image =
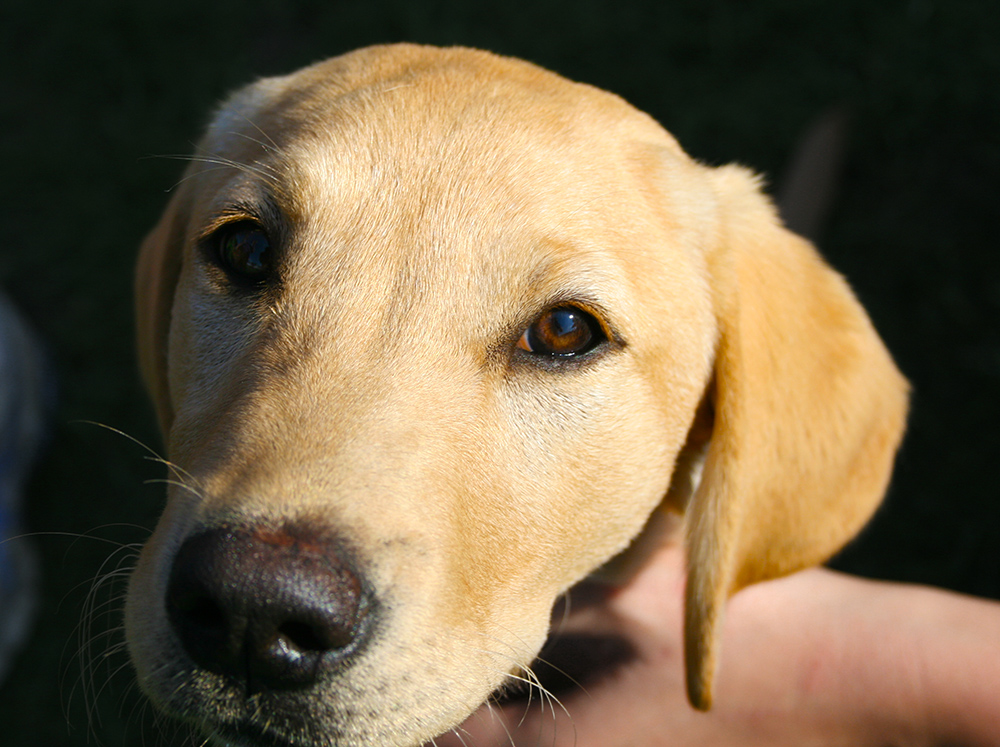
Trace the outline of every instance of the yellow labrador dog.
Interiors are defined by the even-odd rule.
[[[450,729],[531,664],[546,638],[555,599],[631,545],[659,506],[682,514],[689,565],[685,630],[689,696],[697,708],[710,707],[723,603],[739,588],[822,562],[861,528],[881,500],[904,425],[907,387],[851,291],[806,242],[783,228],[753,175],[738,167],[709,168],[693,161],[655,121],[609,93],[576,84],[524,62],[476,51],[403,45],[364,49],[239,91],[221,107],[159,223],[142,246],[137,279],[140,362],[178,475],[162,517],[132,576],[126,610],[128,644],[141,686],[163,711],[196,724],[220,743],[257,746],[416,745]]]

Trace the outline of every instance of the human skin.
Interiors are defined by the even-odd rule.
[[[733,596],[727,608],[722,655],[713,707],[707,714],[693,710],[685,697],[682,630],[684,570],[682,549],[672,542],[655,551],[628,585],[609,591],[601,602],[570,613],[561,625],[564,630],[614,634],[630,641],[636,656],[582,690],[561,694],[558,704],[536,696],[531,702],[482,708],[453,733],[434,740],[437,746],[661,747],[763,745],[872,747],[974,747],[1000,744],[1000,604],[927,587],[865,580],[824,569],[814,569],[750,587]]]

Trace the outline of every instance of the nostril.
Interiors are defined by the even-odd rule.
[[[182,617],[186,625],[197,627],[206,630],[224,630],[228,624],[227,617],[220,604],[208,595],[200,591],[185,587],[182,583],[176,583],[169,586],[167,602],[168,606],[178,617]]]
[[[256,637],[251,633],[248,638],[251,655],[247,657],[248,678],[253,681],[267,683],[273,688],[278,683],[285,688],[309,683],[315,675],[315,669],[332,653],[335,657],[337,650],[345,648],[353,641],[348,630],[342,634],[331,636],[329,630],[298,621],[291,621],[280,626],[272,633]]]
[[[242,632],[239,609],[226,599],[223,586],[213,582],[213,574],[220,572],[217,564],[202,552],[201,542],[193,545],[185,544],[176,559],[167,588],[166,605],[168,620],[188,654],[198,664],[214,672],[228,672],[239,666]]]
[[[279,640],[284,641],[289,649],[305,652],[321,652],[332,649],[342,648],[350,644],[352,639],[349,631],[337,628],[325,627],[321,628],[299,621],[291,621],[281,625],[277,630]]]
[[[211,600],[207,599],[201,599],[187,609],[186,613],[189,623],[204,630],[225,631],[228,625],[228,621],[226,615],[220,606]],[[184,611],[184,607],[179,607],[180,611]]]
[[[182,583],[172,583],[168,589],[167,602],[168,618],[189,654],[197,662],[214,671],[220,671],[229,666],[239,655],[239,632],[236,628],[237,623],[226,612],[220,604],[205,594],[190,592]]]

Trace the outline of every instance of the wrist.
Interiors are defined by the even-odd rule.
[[[755,601],[747,589],[749,606],[759,603],[758,615],[771,615],[771,629],[782,632],[769,642],[789,663],[789,721],[803,723],[803,734],[816,735],[815,744],[896,745],[903,747],[933,747],[937,745],[993,746],[1000,731],[1000,696],[995,683],[1000,682],[1000,604],[927,587],[864,580],[824,570],[812,570],[775,583],[784,585]]]
[[[905,598],[900,601],[904,621],[903,630],[915,664],[914,680],[920,684],[914,691],[913,713],[926,714],[927,740],[913,740],[913,744],[941,745],[946,744],[967,747],[991,747],[996,745],[1000,727],[1000,638],[1000,604],[947,591],[926,587],[899,587],[907,590]]]
[[[883,747],[887,744],[905,746],[926,744],[915,737],[926,732],[920,705],[923,696],[920,673],[924,660],[914,652],[914,638],[899,623],[909,613],[906,595],[895,598],[896,585],[867,581],[818,568],[745,590],[732,599],[725,647],[732,655],[723,659],[721,676],[725,681],[725,668],[739,684],[732,688],[750,699],[745,717],[780,732],[766,737],[773,743]],[[759,649],[753,657],[745,656],[747,646]],[[723,702],[724,693],[720,691],[718,702]]]

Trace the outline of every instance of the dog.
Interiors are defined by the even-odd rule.
[[[196,725],[219,743],[260,746],[418,745],[451,729],[531,664],[547,637],[553,605],[568,589],[597,571],[640,562],[644,526],[661,510],[681,515],[687,558],[685,653],[689,699],[698,709],[710,708],[724,602],[738,589],[823,562],[861,529],[882,499],[904,427],[909,389],[851,290],[806,241],[783,227],[754,174],[739,166],[708,167],[692,160],[660,125],[616,96],[517,60],[468,49],[391,45],[364,49],[241,89],[220,107],[159,222],[141,246],[136,279],[139,358],[175,472],[164,513],[130,577],[125,613],[127,644],[141,687],[162,711]]]

